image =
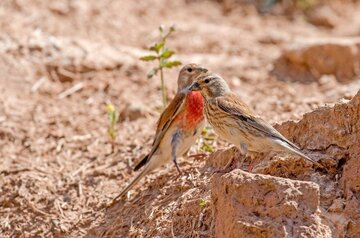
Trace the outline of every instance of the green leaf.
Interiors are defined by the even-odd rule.
[[[108,114],[111,114],[115,112],[116,110],[114,105],[110,103],[106,105],[106,110]]]
[[[115,141],[116,137],[116,124],[119,118],[119,114],[116,110],[115,106],[112,104],[110,103],[106,105],[106,110],[108,115],[109,123],[108,134],[112,141]]]
[[[208,132],[210,128],[206,126],[206,127],[203,128],[201,134],[203,136],[205,136]]]
[[[207,204],[207,201],[205,199],[201,198],[199,200],[199,207],[201,208],[205,208]]]
[[[151,55],[147,55],[139,58],[141,59],[139,60],[148,61],[152,61],[157,59],[157,56]]]
[[[115,128],[109,128],[108,130],[108,134],[112,141],[115,141],[116,137],[116,133],[114,129]]]
[[[212,146],[207,143],[204,141],[201,147],[202,150],[206,152],[212,153],[214,151]]]
[[[205,140],[212,141],[216,139],[216,135],[212,132],[211,127],[207,126],[205,127],[204,127],[201,133],[201,138]]]
[[[147,75],[147,78],[150,79],[157,74],[158,70],[158,68],[154,68],[150,70]]]
[[[181,65],[182,63],[179,61],[165,61],[163,62],[159,65],[163,68],[170,68]]]
[[[167,49],[159,56],[162,58],[167,59],[171,57],[171,56],[175,54],[175,52],[173,51],[171,51]]]
[[[163,48],[165,43],[162,41],[158,43],[153,44],[155,45],[151,47],[150,48],[151,51],[155,51],[155,52],[159,53],[160,49],[161,49]]]

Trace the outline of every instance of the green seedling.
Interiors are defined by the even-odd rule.
[[[214,141],[216,138],[213,133],[210,132],[211,127],[205,126],[207,127],[204,127],[201,134],[202,142],[200,149],[205,152],[207,152],[211,153],[215,150],[213,148],[208,142]]]
[[[116,109],[114,105],[112,103],[108,103],[110,104],[107,104],[106,109],[108,115],[109,125],[108,131],[108,135],[112,143],[116,140],[116,135],[117,137],[116,130],[116,124],[119,118],[119,114]]]
[[[166,47],[166,41],[171,34],[175,31],[175,27],[171,26],[166,32],[163,26],[159,26],[160,37],[159,41],[148,49],[154,53],[152,54],[143,56],[139,60],[148,61],[156,61],[158,62],[157,66],[153,68],[149,71],[147,75],[148,79],[152,79],[155,75],[160,74],[162,96],[163,106],[165,108],[168,100],[167,95],[167,90],[164,81],[164,68],[170,68],[178,66],[182,64],[179,60],[169,60],[175,53],[174,51]]]
[[[205,151],[206,152],[212,153],[214,151],[213,147],[209,144],[207,142],[203,141],[201,148],[201,150]]]
[[[201,198],[199,200],[199,207],[203,209],[207,206],[207,201],[205,199]]]

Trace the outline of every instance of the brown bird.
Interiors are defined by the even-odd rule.
[[[239,96],[231,92],[225,80],[216,74],[210,73],[206,73],[199,76],[194,83],[190,86],[190,90],[195,91],[200,91],[205,101],[204,111],[208,121],[219,136],[238,147],[242,155],[246,156],[248,152],[267,153],[272,151],[279,152],[285,152],[299,156],[323,168],[324,167],[301,152],[299,148],[287,139],[268,123],[261,118],[242,101]]]
[[[174,98],[162,113],[158,122],[155,136],[153,142],[151,151],[135,166],[134,171],[136,171],[143,167],[143,169],[123,190],[113,201],[124,195],[143,177],[155,169],[168,162],[172,159],[179,174],[182,174],[176,160],[178,156],[183,156],[195,142],[197,138],[200,134],[204,125],[203,104],[203,99],[200,92],[193,92],[189,90],[189,87],[200,74],[207,72],[207,69],[197,64],[188,64],[180,70],[178,78],[178,88],[177,93]]]

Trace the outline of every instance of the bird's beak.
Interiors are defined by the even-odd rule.
[[[200,91],[200,89],[201,91],[200,86],[198,82],[194,82],[191,86],[190,84],[189,90],[192,91]]]
[[[199,68],[198,66],[198,70],[202,73],[204,73],[208,72],[208,69],[205,68],[200,66]]]

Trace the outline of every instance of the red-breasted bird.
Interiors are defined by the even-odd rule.
[[[158,122],[156,131],[151,150],[135,167],[133,171],[137,171],[142,168],[143,169],[121,192],[114,200],[124,195],[143,177],[155,169],[172,160],[179,173],[181,172],[177,163],[177,157],[183,156],[195,142],[197,138],[201,133],[204,126],[203,99],[200,92],[194,92],[189,90],[189,87],[200,74],[207,72],[207,69],[197,64],[187,64],[180,70],[178,78],[178,89],[174,98],[162,113]]]
[[[285,152],[299,156],[323,168],[323,166],[302,153],[298,147],[287,139],[268,123],[260,117],[241,100],[239,96],[232,92],[224,79],[217,75],[212,73],[204,73],[198,77],[194,83],[190,86],[190,90],[195,91],[200,91],[204,99],[204,112],[209,123],[220,137],[233,144],[240,149],[240,153],[245,157],[248,152],[267,153],[272,151],[277,152]]]

